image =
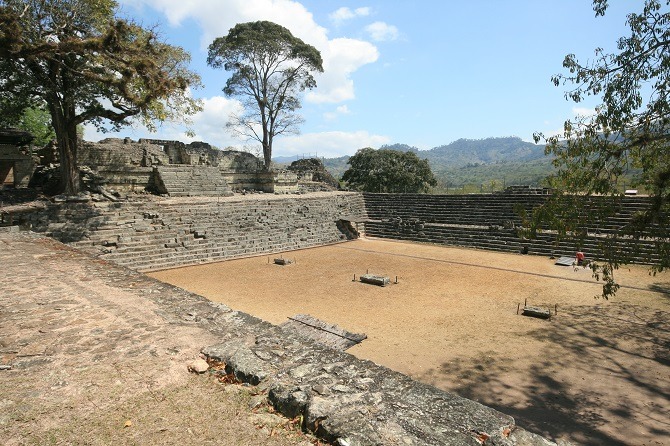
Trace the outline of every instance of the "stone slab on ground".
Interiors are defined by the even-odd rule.
[[[555,261],[555,265],[566,266],[572,266],[575,262],[575,257],[563,256],[561,257],[560,257]]]
[[[331,348],[343,351],[361,342],[368,337],[364,334],[352,333],[337,326],[320,320],[309,315],[299,314],[288,318],[288,321],[279,326],[286,330],[293,330],[318,342]]]

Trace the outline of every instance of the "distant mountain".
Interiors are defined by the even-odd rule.
[[[526,142],[517,137],[500,137],[475,140],[471,139],[460,139],[449,144],[436,147],[432,149],[418,152],[418,155],[440,165],[452,167],[463,166],[470,164],[480,163],[487,164],[499,162],[508,162],[529,161],[544,158],[544,146]]]
[[[551,158],[544,155],[544,146],[524,141],[517,137],[493,137],[484,139],[460,139],[449,144],[440,146],[427,150],[421,150],[416,147],[400,143],[380,146],[384,149],[415,152],[419,157],[427,159],[436,177],[442,185],[442,189],[461,187],[465,185],[476,185],[481,188],[483,184],[496,184],[500,186],[515,184],[539,185],[543,178],[552,172]],[[336,178],[340,178],[347,169],[348,155],[343,157],[323,159],[324,165]],[[274,158],[275,162],[285,162],[280,160],[291,157]]]

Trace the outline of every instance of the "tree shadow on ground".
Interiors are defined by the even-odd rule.
[[[569,439],[580,444],[595,445],[662,444],[670,435],[670,390],[667,379],[670,369],[670,313],[627,303],[611,303],[567,308],[541,328],[526,333],[529,339],[543,342],[537,361],[528,367],[520,367],[512,361],[497,357],[457,358],[425,373],[419,379],[456,392],[465,397],[473,399],[514,417],[518,425],[553,439]],[[512,347],[523,349],[524,345]]]
[[[651,285],[650,285],[649,289],[652,291],[662,294],[666,297],[670,298],[670,284],[666,283],[656,283]]]
[[[37,190],[28,188],[22,189],[9,188],[7,189],[0,188],[0,203],[2,203],[2,206],[15,205],[31,202],[39,198],[40,194]]]

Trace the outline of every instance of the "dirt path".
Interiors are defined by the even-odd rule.
[[[417,379],[479,401],[515,417],[520,425],[554,439],[562,438],[589,445],[670,445],[670,278],[667,274],[651,277],[642,266],[617,272],[622,288],[612,301],[592,298],[602,290],[587,270],[556,266],[546,258],[365,239],[343,244],[300,251],[283,255],[298,262],[284,267],[269,263],[266,256],[159,272],[150,275],[277,324],[296,314],[306,313],[351,331],[366,333],[369,339],[347,351],[409,375]],[[517,316],[517,303],[558,307],[558,314],[548,321]],[[384,288],[361,284],[351,279],[366,272],[386,275],[400,282]]]
[[[130,282],[122,270],[91,259],[51,240],[17,234],[0,234],[0,367],[0,442],[4,445],[122,445],[149,444],[176,445],[190,444],[243,445],[308,445],[313,443],[284,419],[269,413],[266,407],[250,408],[256,400],[246,389],[236,385],[223,386],[211,377],[187,373],[187,364],[196,359],[200,348],[218,341],[208,331],[174,320],[166,320],[153,302],[146,297],[155,281]]]

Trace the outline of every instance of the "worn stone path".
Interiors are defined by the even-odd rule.
[[[176,444],[279,445],[312,444],[312,439],[301,433],[285,419],[272,414],[243,386],[222,386],[213,378],[188,374],[187,364],[198,357],[200,348],[219,339],[213,333],[193,323],[198,316],[183,314],[181,320],[165,313],[147,297],[163,290],[162,285],[135,273],[92,260],[58,242],[21,233],[0,235],[0,383],[0,443],[7,445],[54,444]]]

